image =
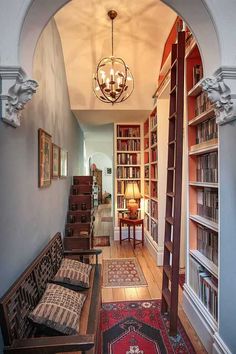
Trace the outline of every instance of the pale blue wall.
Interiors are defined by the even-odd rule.
[[[0,180],[1,184],[0,191],[0,297],[47,243],[49,239],[58,231],[64,232],[65,219],[68,203],[68,195],[72,174],[83,174],[83,134],[74,116],[70,110],[61,44],[55,23],[51,21],[43,33],[38,44],[35,56],[34,78],[39,82],[39,90],[24,112],[21,127],[15,129],[0,122]],[[54,142],[69,151],[69,177],[65,179],[52,181],[51,187],[44,189],[38,189],[38,128],[42,128],[52,135]],[[0,352],[2,351],[0,343]]]

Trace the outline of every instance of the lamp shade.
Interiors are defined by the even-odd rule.
[[[139,190],[138,184],[135,182],[133,183],[128,183],[126,187],[125,194],[125,198],[128,199],[139,199],[141,198],[141,194]]]

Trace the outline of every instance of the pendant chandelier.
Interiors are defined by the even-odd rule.
[[[126,100],[131,94],[134,88],[134,82],[132,74],[128,67],[122,58],[116,57],[114,55],[113,32],[113,22],[117,15],[117,13],[115,10],[111,10],[107,13],[112,22],[112,35],[111,39],[112,47],[112,56],[101,59],[97,66],[96,71],[94,75],[93,86],[93,90],[95,94],[98,99],[105,103],[109,103],[113,104],[122,102]]]

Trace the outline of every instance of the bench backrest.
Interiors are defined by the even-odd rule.
[[[29,265],[25,271],[16,281],[0,300],[0,320],[4,342],[5,345],[10,345],[14,339],[20,339],[34,336],[35,328],[28,319],[28,314],[38,303],[46,287],[46,285],[53,277],[57,271],[61,263],[63,256],[63,246],[60,233],[57,233],[50,241],[47,246],[43,249],[36,259]]]

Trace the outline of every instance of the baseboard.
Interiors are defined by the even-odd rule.
[[[158,267],[163,265],[163,256],[164,248],[156,244],[147,233],[145,230],[145,244],[147,247],[151,255],[154,259]]]
[[[184,285],[183,300],[182,306],[191,324],[197,333],[208,354],[212,354],[214,353],[213,349],[214,335],[217,329],[217,323],[208,312],[204,305],[201,302],[197,296],[191,288],[186,284]]]
[[[136,236],[136,240],[142,240],[142,236],[141,227],[140,228],[136,227],[136,232],[135,230]],[[119,227],[114,227],[114,241],[119,241]],[[128,237],[128,228],[124,227],[122,227],[122,239]],[[132,228],[130,228],[131,237],[133,237],[132,234]]]
[[[232,354],[232,353],[226,345],[220,336],[218,332],[217,331],[214,335],[213,351],[211,352],[214,354]]]

